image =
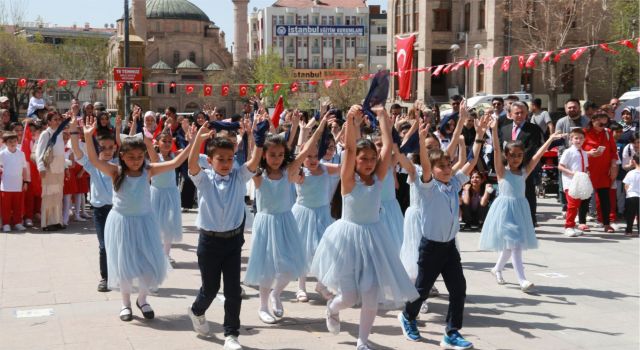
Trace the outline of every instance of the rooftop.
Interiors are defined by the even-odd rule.
[[[314,7],[329,7],[352,8],[358,8],[367,7],[365,0],[278,0],[271,6],[276,7],[305,8]]]

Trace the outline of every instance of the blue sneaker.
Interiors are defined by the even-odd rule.
[[[440,346],[445,349],[464,350],[473,348],[473,344],[462,337],[458,331],[453,331],[450,336],[445,334],[441,343],[440,342]]]
[[[418,341],[422,338],[417,328],[417,324],[416,320],[410,321],[405,318],[402,311],[398,315],[398,319],[401,325],[403,334],[404,334],[405,338],[411,341]]]

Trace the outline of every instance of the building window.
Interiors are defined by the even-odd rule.
[[[281,25],[284,24],[284,16],[278,16],[277,19],[278,17],[277,23]]]
[[[417,32],[418,30],[419,32],[419,4],[417,0],[413,0],[413,31]]]
[[[335,46],[336,48],[340,48],[342,47],[342,43],[341,39],[336,38],[335,41]]]
[[[320,67],[320,57],[316,56],[315,55],[312,59],[312,68],[315,69],[319,69]]]
[[[479,0],[478,21],[478,30],[482,30],[485,29],[485,12],[486,2],[485,0],[481,0],[480,2]]]
[[[157,90],[157,94],[163,94],[165,93],[164,82],[160,81],[162,82],[158,82],[157,87],[156,85]]]
[[[295,24],[294,23],[294,17],[293,15],[291,16],[286,16],[286,24],[291,25]]]
[[[173,66],[176,67],[181,63],[180,58],[180,52],[176,50],[176,51],[173,52]]]
[[[175,24],[175,32],[180,32],[181,30],[180,22],[176,21]]]
[[[175,82],[171,82],[170,84],[169,93],[172,94],[176,94],[176,84]]]
[[[394,30],[396,34],[402,33],[401,32],[401,0],[396,0],[395,13],[395,25]]]
[[[408,0],[404,0],[403,13],[403,32],[406,33],[411,31],[410,25],[411,23],[411,16],[410,5],[411,5]]]
[[[520,81],[522,91],[531,92],[532,92],[533,82],[533,70],[530,68],[524,68],[521,73],[521,83]]]
[[[329,19],[328,25],[334,25],[334,16],[329,16],[328,21]]]
[[[336,58],[335,61],[335,68],[338,69],[343,69],[343,63],[342,58]]]
[[[322,38],[323,46],[323,47],[328,48],[330,48],[332,45],[331,46],[332,40],[331,38]]]
[[[160,32],[160,22],[156,22],[155,25],[156,32]]]
[[[442,0],[434,4],[433,13],[433,31],[451,31],[451,0]]]
[[[322,68],[325,69],[331,68],[332,64],[332,59],[330,58],[323,58],[322,63]]]
[[[305,69],[308,68],[308,62],[306,58],[301,58],[303,59],[298,59],[297,66],[297,68],[301,69]]]
[[[342,16],[336,16],[336,25],[342,25]],[[346,18],[347,22],[348,20],[348,15]]]
[[[189,54],[189,60],[194,63],[196,63],[196,53],[192,51]]]
[[[376,46],[376,56],[386,56],[386,53],[387,49],[386,45],[384,46]]]
[[[327,16],[322,16],[321,19],[321,25],[327,25],[328,21],[327,20]]]
[[[387,27],[385,26],[378,26],[377,29],[377,34],[381,34],[386,35],[387,33]]]
[[[465,32],[469,32],[470,28],[471,7],[471,5],[470,3],[466,3],[464,6],[464,20],[463,31]]]
[[[314,25],[318,25],[319,23],[319,16],[313,16],[312,19],[312,24]]]
[[[476,92],[483,92],[484,90],[484,65],[482,65],[477,67],[476,80]]]

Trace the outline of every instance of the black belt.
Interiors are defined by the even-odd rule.
[[[244,230],[246,216],[243,220],[242,224],[238,227],[234,229],[228,231],[220,232],[212,231],[208,231],[203,229],[199,229],[200,234],[202,234],[215,238],[222,238],[226,239],[234,237],[238,235],[243,234]]]

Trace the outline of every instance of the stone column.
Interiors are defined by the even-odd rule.
[[[134,0],[133,2],[131,18],[133,19],[132,24],[133,30],[135,35],[139,36],[142,40],[146,42],[147,38],[147,29],[146,6],[146,0]]]
[[[238,65],[239,62],[247,59],[249,50],[248,35],[249,31],[248,18],[248,8],[249,0],[231,0],[234,4],[234,31],[235,29],[234,37],[233,60],[234,66]]]

